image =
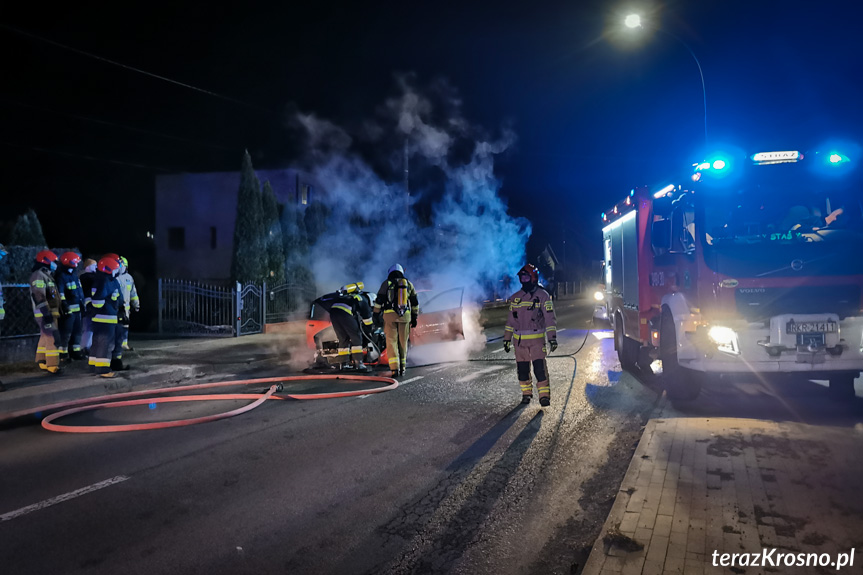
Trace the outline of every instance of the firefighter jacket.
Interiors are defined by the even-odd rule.
[[[420,308],[416,291],[412,283],[398,273],[393,273],[387,280],[383,282],[376,296],[376,300],[373,313],[396,314],[395,322],[411,322],[411,316],[416,319],[420,313]]]
[[[316,303],[332,314],[335,309],[358,318],[365,326],[372,326],[372,316],[371,307],[365,294],[361,292],[357,293],[345,294],[334,292],[320,297],[316,301]]]
[[[56,272],[55,279],[56,285],[60,296],[61,306],[67,314],[82,311],[84,299],[84,295],[81,283],[75,270],[70,268],[62,268]]]
[[[106,273],[98,271],[95,278],[91,289],[92,321],[97,323],[118,324],[118,315],[122,304],[121,287],[117,279]]]
[[[54,318],[59,316],[60,301],[60,297],[49,267],[43,264],[38,264],[34,267],[29,279],[31,299],[36,320],[41,326],[46,320],[49,324]]]
[[[96,276],[96,271],[87,272],[80,274],[79,278],[82,288],[84,296],[83,303],[84,306],[83,311],[87,310],[91,303],[92,289]]]
[[[531,292],[526,292],[523,288],[510,297],[510,310],[505,329],[504,341],[516,340],[518,342],[536,339],[544,340],[547,334],[548,340],[556,340],[556,320],[551,296],[543,287],[538,286]]]
[[[121,288],[121,293],[123,304],[128,315],[129,310],[140,311],[140,303],[133,277],[127,271],[116,276]]]

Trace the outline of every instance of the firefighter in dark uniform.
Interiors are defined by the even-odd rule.
[[[77,268],[81,260],[81,255],[70,251],[61,255],[59,268],[55,273],[55,281],[60,297],[60,318],[59,322],[60,340],[60,360],[74,359],[79,360],[83,358],[81,343],[82,327],[82,320],[83,290],[77,274]]]
[[[344,286],[337,291],[318,298],[315,303],[329,312],[332,325],[339,343],[338,352],[338,363],[342,365],[350,363],[360,372],[366,372],[370,369],[363,362],[363,352],[364,344],[361,323],[368,328],[372,326],[372,312],[368,297],[362,290],[364,286],[362,282]]]
[[[91,290],[91,319],[93,333],[89,361],[90,370],[101,377],[111,378],[116,375],[111,368],[114,353],[115,337],[119,310],[121,303],[120,283],[115,279],[119,272],[120,264],[118,260],[107,256],[100,259],[97,265],[97,272]]]

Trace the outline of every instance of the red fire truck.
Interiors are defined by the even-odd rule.
[[[828,145],[818,149],[766,151],[746,155],[738,151],[718,152],[696,165],[683,184],[638,188],[603,215],[605,310],[614,329],[615,345],[623,369],[643,369],[660,358],[665,388],[673,399],[695,399],[706,379],[754,374],[764,381],[784,381],[792,377],[829,381],[830,394],[838,398],[854,397],[854,380],[863,370],[863,181],[858,168],[861,147],[848,144],[843,148]]]

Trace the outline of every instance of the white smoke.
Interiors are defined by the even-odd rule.
[[[392,264],[399,262],[418,289],[439,290],[454,287],[465,287],[465,302],[476,302],[488,297],[504,275],[512,277],[523,264],[531,226],[527,220],[508,215],[506,202],[499,196],[500,182],[494,172],[494,157],[506,152],[515,142],[515,133],[503,127],[495,138],[465,120],[460,99],[449,86],[440,83],[428,90],[428,95],[418,92],[407,78],[399,78],[399,96],[389,99],[378,109],[376,121],[366,120],[362,131],[352,137],[347,130],[312,115],[299,116],[299,122],[308,133],[309,154],[302,169],[310,173],[323,189],[324,202],[329,208],[325,233],[310,247],[311,263],[320,294],[351,282],[363,281],[368,291],[377,291]],[[407,140],[410,169],[410,194],[406,194],[403,170],[403,149]],[[383,168],[369,160],[369,149],[388,158]],[[485,344],[477,324],[465,328]],[[474,323],[478,314],[466,313]]]

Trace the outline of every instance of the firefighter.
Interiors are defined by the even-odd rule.
[[[84,271],[80,274],[79,278],[82,288],[84,296],[82,307],[82,336],[81,343],[83,355],[89,355],[89,351],[92,341],[92,307],[91,302],[92,288],[96,275],[96,268],[97,262],[89,257],[82,262],[81,267]]]
[[[537,381],[536,385],[539,395],[540,405],[544,407],[550,405],[550,389],[546,359],[546,336],[549,350],[554,353],[558,346],[556,336],[556,320],[551,297],[545,289],[539,285],[537,268],[531,264],[526,264],[518,273],[522,288],[510,297],[510,310],[504,333],[504,349],[508,354],[512,348],[512,340],[515,340],[515,352],[518,378],[522,393],[522,404],[529,404],[533,396],[533,386],[531,376],[531,364]]]
[[[120,269],[120,264],[118,260],[107,256],[100,259],[96,267],[96,275],[91,289],[92,323],[92,345],[90,350],[89,365],[92,372],[102,377],[111,378],[116,375],[112,368],[114,354],[115,336],[118,319],[119,308],[121,304],[121,290],[120,285],[116,278]]]
[[[128,271],[128,260],[121,256],[119,260],[121,265],[119,274],[117,278],[121,287],[121,293],[123,301],[123,308],[118,326],[118,339],[121,350],[131,351],[132,349],[128,344],[128,339],[131,311],[140,312],[140,303],[133,277]]]
[[[372,316],[370,304],[368,299],[362,290],[364,286],[362,281],[344,286],[335,292],[320,297],[314,302],[329,312],[332,325],[339,343],[338,352],[338,363],[343,365],[350,362],[359,372],[368,372],[369,368],[363,363],[363,337],[360,322],[367,326],[372,326]]]
[[[60,297],[60,315],[59,328],[61,341],[60,346],[60,360],[74,359],[79,360],[83,358],[81,343],[82,327],[82,313],[81,309],[84,300],[82,287],[76,271],[82,259],[79,254],[70,251],[63,254],[60,258],[60,267],[55,273],[55,281]]]
[[[29,281],[31,298],[35,318],[40,327],[40,338],[37,344],[36,361],[40,368],[54,374],[62,373],[60,366],[60,336],[57,322],[60,315],[60,297],[54,281],[52,273],[57,269],[57,255],[49,250],[41,250],[36,256],[35,261]]]
[[[3,297],[2,286],[0,286],[0,335],[2,335],[2,323],[5,318],[4,300]],[[4,245],[0,242],[0,261],[6,256],[8,252],[6,250]],[[0,392],[5,391],[7,389],[4,384],[0,380]]]
[[[416,327],[420,311],[416,290],[411,282],[405,278],[403,267],[399,264],[395,264],[389,269],[387,279],[383,282],[377,294],[374,309],[375,324],[381,325],[381,314],[386,341],[388,361],[392,377],[404,375],[405,370],[410,328]]]

